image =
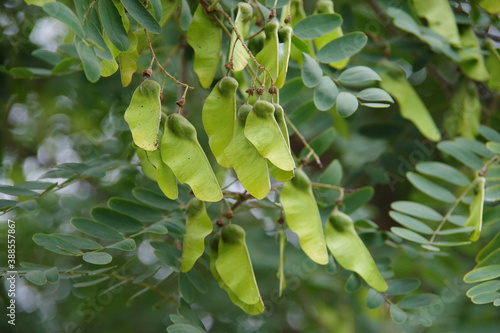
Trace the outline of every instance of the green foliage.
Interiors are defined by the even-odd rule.
[[[5,218],[2,253],[11,258],[14,238],[17,252],[15,267],[2,267],[4,276],[14,269],[27,282],[18,289],[41,300],[35,305],[18,298],[24,311],[18,314],[18,330],[29,332],[78,329],[82,331],[257,332],[300,331],[308,332],[401,331],[487,331],[497,326],[500,291],[500,141],[498,109],[500,62],[495,33],[500,28],[496,1],[411,1],[394,7],[382,1],[334,3],[330,0],[293,1],[80,0],[76,1],[34,1],[5,5],[2,29],[2,100],[6,111],[2,126],[0,212]],[[41,37],[53,24],[61,35],[48,44]],[[475,304],[494,304],[483,308],[478,322]],[[131,313],[145,320],[123,321]],[[2,302],[8,304],[10,295],[3,293]],[[104,315],[110,320],[93,320]]]

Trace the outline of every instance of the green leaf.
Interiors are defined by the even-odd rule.
[[[187,274],[180,273],[178,279],[179,290],[182,296],[182,297],[186,302],[191,303],[194,301],[194,292],[193,288],[186,275]]]
[[[238,88],[238,82],[233,77],[225,76],[217,83],[210,94],[204,102],[202,113],[203,126],[209,138],[209,144],[211,149],[219,164],[227,169],[232,166],[223,150],[228,146],[232,139],[236,120],[236,92]]]
[[[402,309],[417,309],[421,307],[424,307],[436,304],[442,302],[439,296],[432,294],[419,294],[421,295],[408,296],[399,301],[397,305]]]
[[[317,38],[322,36],[338,28],[342,23],[342,17],[337,14],[317,14],[315,15],[311,15],[307,17],[299,22],[294,26],[294,33],[297,37],[301,39],[306,40]]]
[[[461,137],[459,137],[454,140],[457,144],[458,145],[464,149],[469,151],[479,156],[479,157],[490,158],[495,157],[495,154],[490,151],[486,146],[485,144],[479,141],[467,138]]]
[[[91,211],[91,217],[98,222],[102,223],[111,227],[121,232],[136,232],[142,229],[143,225],[139,221],[134,218],[130,216],[108,208],[104,207],[94,207]]]
[[[161,0],[150,0],[149,3],[153,9],[153,12],[155,17],[158,22],[160,22],[162,18],[162,14],[163,10],[162,8],[162,4]]]
[[[45,275],[48,282],[53,283],[57,282],[59,279],[59,275],[57,267],[53,267],[49,269],[45,271],[44,270],[44,275]]]
[[[420,281],[417,279],[413,279],[409,278],[411,279],[403,279],[387,281],[388,287],[388,288],[385,293],[386,294],[395,296],[408,294],[416,290],[420,287]]]
[[[371,84],[376,81],[382,81],[381,77],[375,71],[368,67],[364,66],[355,66],[357,67],[352,67],[342,72],[338,78],[341,84],[345,86],[356,87],[363,87]],[[372,89],[377,90],[378,94],[380,94],[379,90],[383,92],[386,92],[382,90],[377,88],[370,88]],[[369,97],[370,93],[373,94],[373,90],[371,90],[364,94],[367,94]],[[386,99],[387,99],[387,96],[382,96]],[[390,100],[392,101],[392,97]],[[384,94],[388,95],[387,93]]]
[[[262,156],[266,158],[278,168],[287,171],[292,171],[295,167],[295,163],[291,155],[290,150],[278,124],[274,116],[275,107],[267,101],[260,100],[255,103],[246,120],[244,131],[245,137],[252,143]]]
[[[390,211],[389,213],[390,217],[399,223],[403,226],[417,232],[425,234],[433,234],[434,230],[432,229],[424,223],[419,220],[404,214],[399,213],[394,211]]]
[[[495,130],[491,128],[486,126],[480,125],[478,128],[478,130],[482,137],[489,141],[493,141],[499,143],[500,143],[500,133]]]
[[[215,202],[221,200],[222,194],[220,187],[209,162],[205,154],[198,141],[195,127],[189,121],[179,114],[173,114],[169,116],[165,125],[165,129],[161,144],[161,155],[164,163],[168,165],[172,170],[179,182],[188,184],[197,198],[203,201]]]
[[[34,270],[28,272],[24,275],[25,279],[37,285],[43,285],[47,283],[47,279],[44,273],[45,272],[43,272],[39,270]]]
[[[294,178],[283,186],[280,197],[280,201],[283,207],[287,223],[291,230],[297,234],[300,242],[301,248],[309,258],[319,264],[324,265],[328,263],[328,254],[322,226],[320,214],[312,191],[312,187],[310,181],[307,176],[301,169],[297,169]]]
[[[110,208],[114,210],[130,216],[138,220],[145,222],[154,222],[160,220],[164,214],[158,210],[149,206],[131,200],[115,197],[109,199],[107,203]]]
[[[395,227],[391,227],[391,232],[404,239],[421,244],[429,244],[428,240],[422,236],[412,231],[405,228]]]
[[[384,302],[384,297],[378,292],[370,288],[368,292],[367,298],[366,301],[366,306],[370,309],[375,309],[381,306]]]
[[[162,264],[168,267],[177,272],[181,271],[180,270],[180,264],[181,264],[178,257],[176,257],[173,253],[162,250],[156,250],[155,249],[154,254]]]
[[[213,231],[212,222],[206,212],[205,204],[194,197],[188,204],[186,208],[186,231],[183,242],[183,246],[181,268],[182,272],[186,272],[190,270],[198,259],[204,252],[204,239]]]
[[[312,88],[319,84],[323,76],[323,71],[316,60],[315,61],[312,57],[305,53],[303,53],[303,60],[301,73],[303,82],[306,87]]]
[[[229,48],[229,55],[228,59],[233,59],[233,71],[242,71],[247,65],[250,57],[241,42],[237,37],[236,33],[233,29],[231,36],[231,40]],[[240,2],[237,7],[238,7],[237,15],[234,21],[234,24],[238,32],[244,41],[248,37],[251,21],[253,14],[253,8],[248,4],[244,2]]]
[[[194,70],[198,76],[201,84],[203,88],[209,88],[212,82],[218,67],[222,38],[222,31],[215,20],[209,18],[200,4],[195,12],[193,19],[187,31],[187,42],[193,49],[195,53],[194,64]],[[188,4],[183,2],[183,9],[185,4]]]
[[[171,326],[170,325],[167,329],[167,333],[202,333],[207,332],[199,328],[188,324],[176,324]]]
[[[419,190],[431,197],[437,200],[444,202],[451,203],[455,202],[456,198],[451,192],[444,188],[436,184],[424,177],[412,172],[408,172],[406,175],[409,181]]]
[[[0,199],[0,210],[4,210],[10,208],[10,207],[14,207],[17,203],[17,201],[11,200]]]
[[[119,241],[125,238],[116,230],[102,223],[87,219],[83,218],[72,218],[71,223],[75,228],[81,232],[93,237],[100,239]]]
[[[14,67],[9,70],[9,74],[13,77],[19,79],[31,79],[34,75],[34,74],[30,69],[21,67]]]
[[[193,15],[191,13],[190,7],[188,1],[186,0],[182,0],[182,6],[179,20],[182,31],[187,31],[193,19]]]
[[[475,170],[482,169],[483,164],[480,158],[469,151],[464,149],[458,144],[456,142],[448,141],[445,141],[438,143],[437,148],[441,151],[449,155],[459,161],[463,164]]]
[[[381,102],[394,103],[394,101],[392,97],[385,91],[379,88],[368,88],[361,91],[357,94],[358,99],[371,102]]]
[[[486,181],[484,177],[479,177],[477,183],[475,184],[474,191],[473,199],[471,204],[469,207],[469,216],[464,226],[467,227],[474,227],[475,229],[470,238],[471,241],[476,241],[479,239],[481,230],[482,229],[483,211],[485,195],[485,187]]]
[[[144,204],[150,206],[160,209],[165,210],[172,210],[178,208],[178,203],[165,197],[164,195],[157,193],[145,188],[134,188],[132,191],[132,195],[139,201]]]
[[[153,33],[158,34],[161,32],[161,28],[159,24],[155,19],[146,9],[142,3],[138,0],[121,0],[121,2],[130,15],[140,24],[145,28]]]
[[[33,196],[38,194],[37,192],[27,189],[21,187],[4,185],[0,185],[0,193],[3,193],[8,195],[17,196]]]
[[[205,294],[208,292],[208,288],[206,283],[204,279],[200,274],[195,268],[193,268],[186,273],[186,275],[191,283],[197,290],[203,294]]]
[[[469,297],[473,297],[480,294],[487,292],[495,292],[499,290],[500,290],[500,280],[492,280],[490,281],[484,282],[473,287],[468,290],[466,294]]]
[[[123,52],[127,51],[130,45],[129,38],[127,32],[124,27],[118,10],[114,4],[112,0],[100,0],[98,3],[99,14],[104,29],[108,37],[111,42],[119,51]]]
[[[336,101],[338,93],[338,88],[329,76],[323,76],[318,84],[314,90],[314,103],[317,109],[321,111],[326,111],[332,108]]]
[[[373,197],[374,191],[373,187],[367,186],[345,196],[343,202],[343,206],[342,211],[347,214],[351,214],[361,207],[368,203]]]
[[[328,221],[325,226],[325,235],[327,246],[337,262],[346,269],[355,272],[365,280],[369,286],[378,291],[384,291],[388,288],[386,283],[380,274],[370,253],[356,232],[353,222],[349,216],[335,209],[330,216]]]
[[[33,241],[38,245],[42,247],[47,250],[60,254],[65,255],[82,255],[83,253],[78,247],[71,243],[65,240],[52,235],[46,234],[38,233],[33,235]]]
[[[500,248],[496,247],[500,238],[498,234],[479,252],[476,258],[477,263],[476,268],[490,265],[495,264],[500,264]]]
[[[67,6],[60,2],[50,2],[43,5],[43,9],[46,13],[64,23],[72,29],[81,39],[85,39],[83,29],[76,15]]]
[[[439,162],[421,162],[416,165],[416,170],[421,173],[426,175],[435,177],[450,183],[460,186],[467,186],[470,182],[468,178],[465,175],[455,168],[443,163]]]
[[[333,40],[321,48],[318,53],[317,56],[318,61],[324,63],[332,63],[337,62],[350,57],[362,50],[366,44],[368,40],[367,36],[361,32],[352,32]]]
[[[134,240],[130,238],[127,238],[123,240],[113,244],[107,246],[107,248],[111,248],[118,249],[124,251],[131,251],[136,249],[136,244]]]
[[[495,202],[500,201],[500,184],[498,184],[486,188],[485,191],[484,197],[484,201],[489,202]]]
[[[103,252],[88,252],[83,255],[83,260],[89,263],[99,265],[103,265],[107,264],[112,261],[112,256],[107,253]]]
[[[318,182],[324,184],[326,184],[336,186],[340,185],[343,176],[343,172],[342,167],[339,161],[336,159],[337,160],[333,160],[323,172],[320,177]]]
[[[87,80],[93,83],[97,82],[100,77],[101,71],[101,67],[100,62],[95,53],[94,49],[89,46],[85,44],[83,40],[75,37],[75,44],[78,54],[78,55],[82,62],[84,71],[86,76]]]
[[[427,206],[417,203],[409,201],[398,201],[391,204],[391,208],[397,211],[416,217],[438,222],[442,220],[443,216],[435,210]]]
[[[142,83],[135,91],[132,97],[130,104],[125,112],[124,117],[131,130],[134,142],[139,147],[147,151],[153,151],[158,149],[158,135],[161,113],[161,100],[160,102],[161,89],[160,85],[155,81],[151,80],[147,80]]]
[[[338,94],[336,101],[336,109],[338,114],[342,117],[348,117],[352,115],[357,109],[359,105],[358,101],[354,95],[350,93],[346,92],[342,92]]]
[[[478,294],[472,297],[471,300],[474,304],[484,304],[491,303],[500,298],[500,293],[496,292],[483,292],[485,293]]]
[[[400,111],[402,117],[411,121],[426,138],[432,141],[439,141],[441,138],[441,134],[424,103],[408,81],[403,71],[399,67],[390,70],[388,73],[381,74],[382,80],[380,84],[381,88],[383,89],[393,96],[399,105]]]
[[[408,316],[407,313],[400,309],[397,305],[391,304],[390,307],[390,314],[393,321],[398,324],[401,324],[405,322]]]
[[[244,136],[244,128],[247,117],[252,108],[250,104],[244,104],[238,111],[238,116],[235,126],[233,138],[225,150],[225,154],[236,173],[240,182],[247,191],[256,198],[260,200],[264,199],[268,194],[270,190],[270,182],[268,169],[266,159],[262,156],[251,142]]]
[[[494,279],[498,277],[500,277],[500,265],[496,264],[498,265],[490,265],[478,268],[471,271],[467,273],[464,277],[464,282],[468,283],[472,283],[485,281]]]
[[[233,224],[226,226],[222,232],[218,246],[218,255],[215,261],[215,268],[221,279],[241,302],[252,305],[262,303],[252,266],[245,240],[245,231],[239,226]]]
[[[348,293],[354,293],[359,290],[362,285],[362,281],[358,274],[354,273],[351,273],[346,281],[345,290]]]
[[[486,145],[487,149],[488,149],[495,154],[496,154],[500,155],[500,143],[496,142],[487,142]]]
[[[52,234],[49,236],[54,237],[60,239],[75,246],[76,247],[81,250],[93,250],[102,249],[101,245],[96,242],[92,240],[75,236],[71,235],[61,234]]]

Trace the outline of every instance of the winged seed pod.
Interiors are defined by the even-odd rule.
[[[284,27],[279,30],[278,34],[279,36],[280,44],[283,44],[283,48],[279,47],[279,58],[278,56],[279,64],[278,75],[277,79],[275,83],[276,87],[279,89],[283,87],[285,83],[289,60],[290,58],[291,48],[292,42],[291,42],[293,31],[291,27]]]
[[[265,198],[268,194],[270,190],[270,182],[266,159],[261,155],[250,141],[244,136],[244,128],[247,117],[253,107],[249,104],[245,104],[240,107],[234,129],[234,134],[231,142],[225,149],[225,153],[230,163],[234,169],[237,175],[239,180],[243,186],[251,195],[260,200]]]
[[[261,81],[265,82],[264,93],[261,98],[271,101],[272,95],[267,92],[271,86],[271,82],[276,82],[279,72],[279,42],[278,35],[279,23],[275,19],[266,24],[264,31],[266,35],[263,48],[255,57],[258,62],[267,69],[261,76]],[[271,77],[267,74],[270,73]]]
[[[222,31],[215,20],[209,18],[200,4],[195,12],[191,23],[187,32],[187,42],[193,49],[195,53],[194,62],[194,70],[198,76],[201,84],[203,88],[209,88],[216,73],[221,49],[222,37]]]
[[[186,232],[184,236],[182,253],[181,270],[182,272],[186,272],[190,270],[198,259],[204,252],[204,239],[213,231],[212,223],[206,211],[205,204],[194,197],[188,202],[186,209]]]
[[[209,144],[211,149],[219,164],[224,167],[230,168],[231,164],[224,152],[224,150],[231,141],[233,137],[233,133],[236,121],[236,92],[238,87],[238,83],[233,77],[225,76],[217,83],[210,94],[207,98],[203,106],[202,117],[204,127],[209,138]]]
[[[482,227],[483,212],[484,202],[484,198],[486,179],[483,177],[479,177],[477,182],[474,188],[474,194],[472,202],[469,208],[469,216],[464,226],[467,227],[473,227],[475,228],[470,238],[471,241],[476,241],[479,239]]]
[[[207,158],[197,139],[196,130],[192,124],[182,116],[178,114],[173,114],[169,116],[165,125],[165,129],[161,144],[161,155],[164,163],[170,167],[179,182],[189,184],[194,194],[199,200],[206,201],[215,202],[222,199],[222,193],[218,182]]]
[[[327,246],[337,262],[344,268],[355,272],[365,280],[369,286],[378,291],[386,291],[388,286],[380,274],[370,253],[358,235],[354,227],[354,223],[350,217],[336,208],[331,214],[325,226],[325,234]]]
[[[222,279],[217,270],[216,265],[217,260],[218,262],[219,245],[221,237],[221,234],[215,234],[211,240],[210,245],[210,269],[215,279],[221,288],[226,291],[232,302],[239,307],[248,314],[253,315],[261,314],[264,310],[264,306],[262,301],[260,298],[257,302],[253,304],[249,304],[245,303],[238,298],[237,294],[230,289],[225,283]]]
[[[139,148],[148,151],[153,151],[158,149],[158,135],[161,113],[161,106],[160,95],[161,87],[156,81],[150,80],[146,80],[136,89],[133,95],[129,106],[126,110],[124,116],[125,120],[128,124],[131,130],[134,142]]]
[[[301,247],[309,258],[319,264],[326,265],[328,262],[328,254],[319,211],[312,191],[312,187],[310,181],[307,176],[301,169],[297,169],[295,176],[292,180],[284,184],[280,197],[280,201],[283,207],[287,223],[291,230],[298,235]]]
[[[274,103],[275,110],[274,117],[279,127],[285,141],[291,154],[288,130],[286,124],[284,112],[282,107],[278,104]],[[293,178],[294,174],[294,171],[288,171],[282,170],[277,167],[269,161],[268,162],[269,171],[275,180],[282,182],[286,182]]]
[[[289,149],[278,124],[274,116],[274,105],[266,101],[258,100],[254,105],[247,118],[244,131],[245,137],[254,145],[261,155],[270,160],[277,168],[287,171],[292,171],[295,167],[295,163],[290,153]]]
[[[154,178],[149,177],[156,181],[162,191],[169,199],[173,200],[177,199],[178,194],[177,181],[170,167],[163,162],[161,156],[161,152],[159,148],[158,150],[151,152],[146,152],[147,162],[148,160],[149,165],[154,167],[153,171],[155,176]],[[143,170],[144,172],[144,165]]]
[[[221,234],[218,250],[218,258],[216,262],[216,267],[219,274],[224,282],[237,296],[243,302],[249,304],[255,304],[261,299],[255,278],[248,251],[245,241],[245,232],[243,228],[237,225],[232,224],[225,227]]]
[[[244,47],[238,39],[235,31],[233,31],[231,37],[231,42],[229,48],[229,55],[228,59],[232,59],[233,63],[233,71],[242,71],[247,65],[250,57]],[[238,13],[235,19],[234,24],[243,40],[247,38],[250,27],[251,19],[253,15],[253,11],[252,6],[244,2],[239,2],[237,8],[238,6]]]

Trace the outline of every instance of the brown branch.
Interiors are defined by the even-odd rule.
[[[309,145],[307,141],[304,137],[294,125],[286,114],[284,114],[285,119],[287,123],[304,145],[306,149],[308,149],[310,153],[314,158],[317,164],[322,168],[323,166],[319,157],[315,152],[313,148]]]

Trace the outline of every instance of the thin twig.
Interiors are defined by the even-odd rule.
[[[154,59],[154,60],[159,68],[163,73],[165,75],[177,84],[181,85],[187,89],[192,90],[195,88],[190,86],[189,85],[178,80],[173,76],[165,70],[165,69],[160,63],[157,58],[152,46],[151,41],[148,34],[146,29],[144,29],[147,40],[148,47],[150,51],[152,59]]]
[[[314,151],[314,149],[312,148],[304,137],[298,130],[285,113],[284,115],[285,119],[287,123],[304,145],[306,149],[308,149],[312,154],[316,162],[321,169],[323,166],[319,157]]]
[[[432,244],[437,235],[441,230],[448,219],[455,209],[465,196],[476,183],[478,180],[477,176],[469,185],[465,190],[455,201],[448,211],[443,217],[435,231],[433,233],[429,241],[430,244]]]

